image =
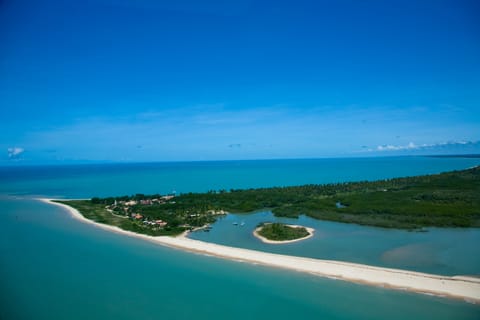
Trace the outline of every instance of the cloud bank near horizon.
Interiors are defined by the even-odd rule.
[[[419,144],[412,142],[405,144],[387,144],[377,145],[376,147],[362,146],[362,150],[358,154],[371,155],[390,155],[394,156],[399,155],[451,155],[458,154],[456,155],[469,154],[480,154],[480,140],[475,140],[471,141],[465,140],[461,140],[457,141],[450,141],[435,143],[428,143]]]
[[[373,149],[368,149],[368,151],[390,151],[413,150],[418,150],[433,149],[449,147],[461,147],[476,146],[480,146],[480,140],[478,141],[452,141],[441,143],[428,144],[424,144],[418,145],[412,142],[406,145],[380,145]]]

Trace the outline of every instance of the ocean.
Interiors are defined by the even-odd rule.
[[[315,319],[480,319],[480,306],[463,301],[368,286],[175,250],[103,230],[74,220],[61,208],[36,201],[36,197],[76,198],[143,193],[199,192],[211,190],[293,185],[379,179],[433,173],[466,168],[480,164],[480,159],[413,157],[379,158],[193,162],[46,166],[0,166],[0,319],[257,319],[266,318],[285,319],[309,317]],[[299,243],[277,246],[263,244],[250,235],[257,222],[278,220],[269,211],[261,211],[250,214],[233,214],[216,221],[210,233],[200,232],[192,234],[192,238],[259,250],[355,262],[451,275],[460,274],[480,275],[480,259],[476,245],[480,240],[479,229],[432,228],[422,233],[368,227],[315,220],[302,216],[297,223],[312,226],[317,230],[315,237]],[[246,223],[243,227],[232,225],[234,221]]]

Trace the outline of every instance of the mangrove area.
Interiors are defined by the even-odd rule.
[[[90,200],[57,201],[78,209],[85,217],[98,222],[117,226],[123,229],[151,235],[175,235],[187,230],[206,226],[227,212],[249,212],[262,209],[269,209],[277,216],[295,218],[302,214],[318,219],[388,228],[415,229],[426,227],[480,227],[480,167],[465,170],[448,172],[439,174],[372,181],[250,189],[209,191],[205,193],[188,193],[177,195],[138,195],[102,198],[95,197]]]

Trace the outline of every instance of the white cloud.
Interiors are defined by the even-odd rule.
[[[24,149],[19,147],[12,147],[7,149],[8,157],[10,159],[17,159],[24,151]]]
[[[408,145],[380,145],[374,150],[370,149],[367,151],[388,151],[411,150],[431,149],[435,148],[450,147],[470,145],[476,145],[480,144],[480,141],[450,141],[448,142],[431,144],[427,144],[417,145],[411,141]]]
[[[412,142],[411,141],[408,145],[400,146],[402,145],[397,146],[393,145],[383,145],[377,146],[377,151],[389,151],[402,150],[406,150],[417,149],[421,147],[416,145]]]

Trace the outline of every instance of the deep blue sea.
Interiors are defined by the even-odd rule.
[[[211,190],[293,185],[361,180],[371,180],[463,169],[480,164],[480,159],[411,157],[387,158],[239,161],[51,166],[20,166],[0,167],[0,319],[298,319],[302,318],[323,319],[480,319],[480,306],[461,301],[361,285],[293,272],[184,252],[116,234],[74,220],[60,208],[36,201],[35,197],[80,198],[141,193],[199,192]],[[209,233],[197,232],[190,237],[235,246],[288,254],[340,260],[444,274],[480,274],[479,229],[445,229],[433,228],[421,233],[368,227],[315,220],[302,216],[296,223],[312,226],[317,230],[314,238],[288,245],[265,245],[250,235],[257,222],[277,220],[269,211],[262,211],[250,214],[232,214],[217,221]],[[245,221],[242,227],[231,224]]]

